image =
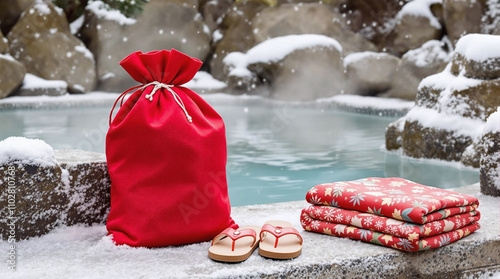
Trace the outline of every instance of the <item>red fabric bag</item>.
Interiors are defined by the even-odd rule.
[[[218,113],[198,95],[189,89],[181,86],[193,78],[201,65],[201,61],[173,49],[170,51],[134,52],[119,63],[133,78],[141,84],[124,92],[115,103],[122,103],[127,93],[134,91],[120,109],[110,125],[106,140],[106,154],[111,183],[111,207],[107,222],[107,230],[117,245],[125,244],[130,246],[157,247],[193,243],[210,240],[227,227],[238,228],[230,216],[230,204],[227,191],[226,170],[227,153],[224,122]]]

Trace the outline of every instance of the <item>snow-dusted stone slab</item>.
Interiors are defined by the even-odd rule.
[[[68,225],[81,224],[90,225],[95,223],[104,224],[109,208],[110,197],[109,193],[110,185],[105,158],[103,154],[77,150],[65,150],[55,151],[43,141],[16,137],[12,137],[0,142],[0,186],[2,190],[0,194],[0,238],[7,239],[12,235],[18,240],[43,235],[62,225]]]
[[[106,158],[104,154],[80,150],[54,150],[55,157],[61,168],[68,172],[68,182],[70,186],[67,190],[68,199],[67,212],[65,218],[65,225],[83,224],[90,225],[95,223],[104,224],[110,207],[110,186],[111,184],[107,168]]]
[[[455,53],[453,57],[451,70],[456,76],[463,71],[464,76],[470,78],[487,80],[500,78],[500,35],[474,34],[470,34],[461,38],[457,43]]]
[[[410,253],[359,241],[304,231],[300,224],[299,216],[302,209],[308,205],[305,201],[235,207],[232,208],[232,216],[239,225],[261,225],[266,221],[274,219],[289,221],[301,233],[304,240],[302,255],[294,259],[282,261],[263,258],[255,251],[246,261],[236,264],[219,263],[208,258],[209,241],[190,245],[152,249],[115,246],[107,235],[105,225],[61,227],[47,235],[15,243],[16,250],[20,257],[15,276],[22,278],[66,278],[70,273],[73,278],[114,278],[118,276],[130,278],[385,278],[478,278],[482,274],[500,271],[500,248],[498,199],[478,194],[479,184],[466,187],[455,189],[459,192],[477,196],[480,202],[481,220],[481,229],[454,243],[437,249],[422,252]],[[6,267],[0,269],[0,278],[12,278],[12,271]],[[10,243],[0,240],[0,251],[8,252]]]

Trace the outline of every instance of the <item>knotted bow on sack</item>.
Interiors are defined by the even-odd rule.
[[[110,116],[110,126],[106,140],[106,153],[111,183],[111,207],[107,222],[107,228],[116,244],[125,244],[131,246],[157,247],[192,243],[210,240],[227,227],[237,228],[230,216],[230,205],[228,196],[225,165],[227,157],[224,122],[215,110],[193,91],[181,86],[193,78],[202,63],[198,60],[173,49],[170,51],[134,52],[119,63],[140,84],[124,92],[116,101],[113,108],[120,102],[120,109],[112,121]],[[129,92],[133,92],[128,99],[124,102],[125,97]]]

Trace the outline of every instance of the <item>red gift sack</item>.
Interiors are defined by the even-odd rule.
[[[227,227],[237,227],[231,218],[225,170],[227,155],[224,121],[215,110],[193,91],[181,86],[192,79],[202,64],[199,60],[172,49],[172,51],[134,52],[119,63],[136,80],[142,84],[124,92],[115,103],[123,102],[126,94],[135,90],[120,109],[110,125],[106,140],[106,154],[111,183],[111,207],[107,222],[107,230],[117,245],[125,244],[130,246],[157,247],[192,243],[210,240]]]

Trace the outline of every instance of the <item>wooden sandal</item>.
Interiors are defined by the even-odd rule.
[[[249,258],[252,253],[259,245],[259,235],[256,233],[260,231],[260,227],[256,226],[244,226],[236,230],[228,228],[223,231],[213,239],[208,255],[212,259],[216,261],[227,262],[240,262]]]
[[[303,240],[299,232],[289,223],[285,221],[279,221],[275,220],[273,221],[268,221],[262,228],[260,234],[259,254],[265,257],[275,259],[291,259],[297,257],[301,254]]]

